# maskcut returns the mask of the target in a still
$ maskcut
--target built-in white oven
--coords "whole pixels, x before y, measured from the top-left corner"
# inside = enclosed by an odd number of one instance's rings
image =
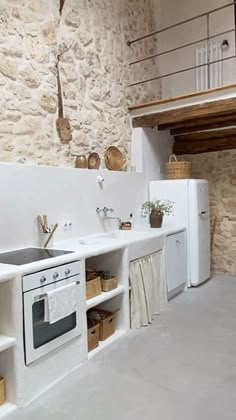
[[[24,330],[25,363],[28,365],[34,361],[69,341],[80,335],[81,331],[80,308],[81,297],[80,276],[80,262],[77,261],[38,272],[23,276],[22,281],[23,298]],[[76,310],[63,318],[51,324],[45,320],[46,301],[45,298],[48,292],[62,287],[71,283],[75,283],[76,287],[73,288],[77,301]]]

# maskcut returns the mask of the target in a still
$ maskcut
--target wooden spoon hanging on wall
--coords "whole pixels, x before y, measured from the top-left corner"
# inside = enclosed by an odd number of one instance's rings
[[[65,2],[65,0],[60,0],[60,5],[59,9],[60,15],[62,14],[62,10]]]
[[[62,96],[62,90],[60,77],[59,62],[59,55],[56,67],[57,69],[57,75],[58,95],[58,118],[56,121],[56,125],[58,134],[62,142],[68,142],[72,140],[72,135],[71,130],[70,123],[69,119],[64,117],[63,101]]]
[[[64,117],[64,112],[62,95],[63,95],[61,83],[59,64],[60,60],[60,54],[59,56],[58,54],[56,67],[57,71],[57,75],[58,97],[58,118],[56,121],[56,125],[58,134],[61,140],[61,141],[66,143],[72,140],[72,136],[70,123],[69,119]],[[62,11],[65,1],[66,0],[60,0],[60,6],[59,10],[61,16]]]

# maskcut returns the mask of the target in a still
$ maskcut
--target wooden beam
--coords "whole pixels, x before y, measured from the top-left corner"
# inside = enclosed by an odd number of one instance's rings
[[[235,128],[223,129],[220,130],[206,131],[194,133],[189,133],[181,135],[175,136],[174,135],[174,140],[179,143],[180,142],[188,142],[188,143],[192,142],[209,140],[214,139],[212,140],[219,139],[225,139],[227,138],[230,142],[231,137],[235,138],[236,140],[236,126]]]
[[[162,124],[172,124],[178,122],[185,123],[185,121],[193,120],[197,120],[203,117],[211,117],[216,116],[231,115],[236,113],[236,98],[229,98],[227,99],[203,103],[195,105],[172,109],[173,110],[164,111],[138,117],[132,119],[133,127],[149,127],[158,126]]]
[[[140,110],[141,109],[169,103],[186,99],[197,97],[208,94],[210,94],[223,91],[229,89],[236,88],[236,83],[231,83],[233,84],[227,84],[223,86],[216,88],[208,89],[183,95],[172,97],[165,99],[158,100],[150,102],[132,106],[129,106],[128,109],[130,111]]]
[[[236,114],[232,114],[234,115],[229,115],[218,117],[213,117],[206,119],[193,120],[189,121],[184,124],[177,123],[170,126],[164,126],[166,125],[158,126],[159,131],[160,130],[170,130],[170,134],[174,136],[186,133],[201,131],[212,129],[222,128],[223,127],[236,126]]]
[[[175,142],[173,148],[173,153],[178,154],[176,155],[193,154],[198,154],[210,152],[228,150],[232,149],[236,149],[236,135],[235,137],[220,139],[219,138],[202,141],[188,142]]]

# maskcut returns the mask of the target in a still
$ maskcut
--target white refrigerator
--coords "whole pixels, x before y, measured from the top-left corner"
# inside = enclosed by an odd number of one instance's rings
[[[168,180],[154,181],[150,182],[150,199],[171,200],[173,203],[174,210],[172,215],[164,217],[164,224],[172,224],[185,227],[187,234],[188,277],[188,287],[197,286],[210,278],[210,226],[209,201],[208,182],[205,180],[185,179],[187,180]]]

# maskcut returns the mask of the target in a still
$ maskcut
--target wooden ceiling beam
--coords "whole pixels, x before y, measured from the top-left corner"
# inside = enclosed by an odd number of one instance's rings
[[[187,133],[182,135],[174,136],[174,140],[177,142],[186,142],[190,143],[191,142],[195,143],[197,141],[202,141],[209,140],[214,139],[212,140],[219,139],[223,139],[227,138],[228,139],[232,137],[236,138],[236,127],[234,128],[222,129],[220,130],[206,131],[194,133]]]
[[[173,153],[178,154],[176,155],[193,154],[198,154],[210,152],[221,151],[225,150],[236,149],[236,136],[229,138],[222,138],[224,139],[217,138],[208,140],[191,142],[175,142],[173,148]]]
[[[193,120],[198,120],[201,118],[225,116],[226,115],[231,115],[236,113],[236,98],[229,98],[227,99],[203,103],[195,105],[172,109],[173,110],[164,111],[133,118],[132,122],[134,128],[139,127],[148,127],[159,126],[165,124],[171,124],[181,122],[183,125],[186,121]]]
[[[223,117],[218,118],[216,117],[206,119],[202,119],[194,121],[187,122],[183,125],[184,124],[177,124],[170,127],[162,128],[166,126],[158,126],[159,131],[160,130],[170,130],[170,134],[174,136],[176,135],[180,135],[186,133],[190,133],[194,132],[207,130],[221,128],[223,127],[236,126],[236,114],[232,114],[234,115],[226,115]]]

